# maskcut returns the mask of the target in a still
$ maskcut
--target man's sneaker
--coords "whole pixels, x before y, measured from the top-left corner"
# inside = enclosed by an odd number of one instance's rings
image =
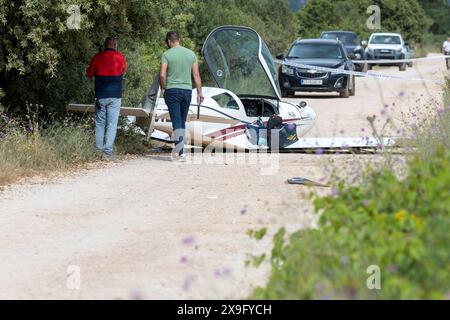
[[[103,160],[110,161],[116,161],[120,159],[115,155],[111,155],[104,153],[103,156]]]
[[[178,154],[172,154],[172,161],[185,162],[186,162],[186,158],[185,154],[180,155]]]

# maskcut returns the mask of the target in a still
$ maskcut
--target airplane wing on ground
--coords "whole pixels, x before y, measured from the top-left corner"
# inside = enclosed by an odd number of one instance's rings
[[[320,138],[301,138],[296,142],[284,148],[289,150],[300,149],[312,149],[321,152],[320,149],[340,149],[363,148],[374,148],[391,147],[395,145],[395,140],[392,138],[384,138],[380,140],[375,138],[349,137],[329,137],[327,138],[324,137]]]
[[[120,110],[120,114],[123,116],[149,117],[149,113],[147,110],[138,108],[121,107]],[[95,111],[95,105],[91,104],[68,104],[66,108],[67,111],[85,113],[94,113]]]
[[[150,137],[152,139],[164,142],[170,143],[174,143],[174,141],[172,141],[170,135],[169,135],[166,133],[158,130],[154,130]]]

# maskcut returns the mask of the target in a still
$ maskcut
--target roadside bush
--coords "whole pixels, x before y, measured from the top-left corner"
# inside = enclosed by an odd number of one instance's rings
[[[95,143],[95,137],[93,117],[81,119],[66,118],[63,122],[56,121],[42,129],[35,114],[26,116],[30,121],[26,123],[20,123],[3,115],[0,124],[0,169],[0,186],[16,181],[20,178],[48,172],[66,170],[83,164],[102,159],[94,147]],[[132,154],[141,154],[148,151],[149,145],[134,126],[126,127],[122,125],[119,129],[116,141],[115,150],[119,155]]]
[[[115,148],[115,153],[123,155],[141,155],[149,152],[149,150],[151,147],[151,141],[147,141],[141,133],[141,129],[133,123],[128,123],[124,120],[127,118],[122,118],[120,122],[117,134]]]
[[[0,140],[0,185],[2,185],[13,182],[22,177],[30,176],[45,172],[63,170],[82,163],[99,159],[93,147],[94,141],[92,132],[79,125],[54,123],[42,131],[13,125],[9,126],[6,132],[4,138]]]
[[[378,169],[367,169],[360,184],[354,185],[339,182],[328,196],[311,195],[316,212],[321,214],[318,229],[299,231],[291,235],[285,244],[285,229],[280,230],[275,238],[272,253],[272,274],[266,287],[256,289],[251,297],[257,299],[444,299],[450,292],[450,253],[447,246],[450,241],[450,147],[448,140],[450,127],[450,85],[443,104],[437,113],[436,120],[419,134],[417,139],[418,151],[407,159],[406,175],[401,179],[388,165]],[[367,284],[374,284],[371,272],[373,265],[380,270],[380,290],[369,290]]]

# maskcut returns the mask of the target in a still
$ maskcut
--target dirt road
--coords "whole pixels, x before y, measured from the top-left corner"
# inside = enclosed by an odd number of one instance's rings
[[[263,284],[269,272],[267,264],[258,269],[245,267],[246,253],[261,253],[271,247],[269,237],[258,243],[246,236],[246,230],[267,227],[271,236],[279,226],[287,226],[289,230],[314,226],[316,219],[303,195],[305,188],[286,185],[285,180],[293,176],[302,176],[318,180],[327,176],[323,164],[328,156],[284,154],[269,163],[263,157],[253,164],[238,163],[230,158],[224,164],[204,163],[213,159],[203,159],[203,163],[175,165],[164,155],[154,155],[71,174],[43,183],[24,184],[12,186],[0,193],[0,298],[7,299],[103,298],[110,299],[187,299],[242,298],[247,296],[254,286]],[[422,103],[415,101],[422,95],[423,102],[431,96],[438,97],[440,91],[439,86],[427,83],[392,80],[358,79],[356,96],[349,99],[341,99],[332,94],[297,97],[291,101],[306,100],[317,112],[320,120],[309,136],[331,136],[335,135],[360,136],[362,128],[367,128],[366,116],[380,113],[386,104],[393,114],[399,115],[401,110]],[[441,79],[444,73],[443,62],[423,62],[401,74],[405,76]],[[390,74],[400,74],[396,68],[385,68],[377,71]],[[263,170],[274,164],[275,174],[263,176]],[[194,155],[194,162],[202,162],[201,155]],[[344,162],[347,156],[333,156]]]

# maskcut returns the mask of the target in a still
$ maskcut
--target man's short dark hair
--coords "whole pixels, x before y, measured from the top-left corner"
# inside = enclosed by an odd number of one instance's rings
[[[178,32],[174,31],[171,31],[167,33],[166,38],[166,43],[170,41],[174,42],[176,41],[180,41],[180,34]]]
[[[115,47],[117,44],[117,38],[113,37],[107,37],[105,40],[104,45],[105,49],[108,48],[115,48]]]

